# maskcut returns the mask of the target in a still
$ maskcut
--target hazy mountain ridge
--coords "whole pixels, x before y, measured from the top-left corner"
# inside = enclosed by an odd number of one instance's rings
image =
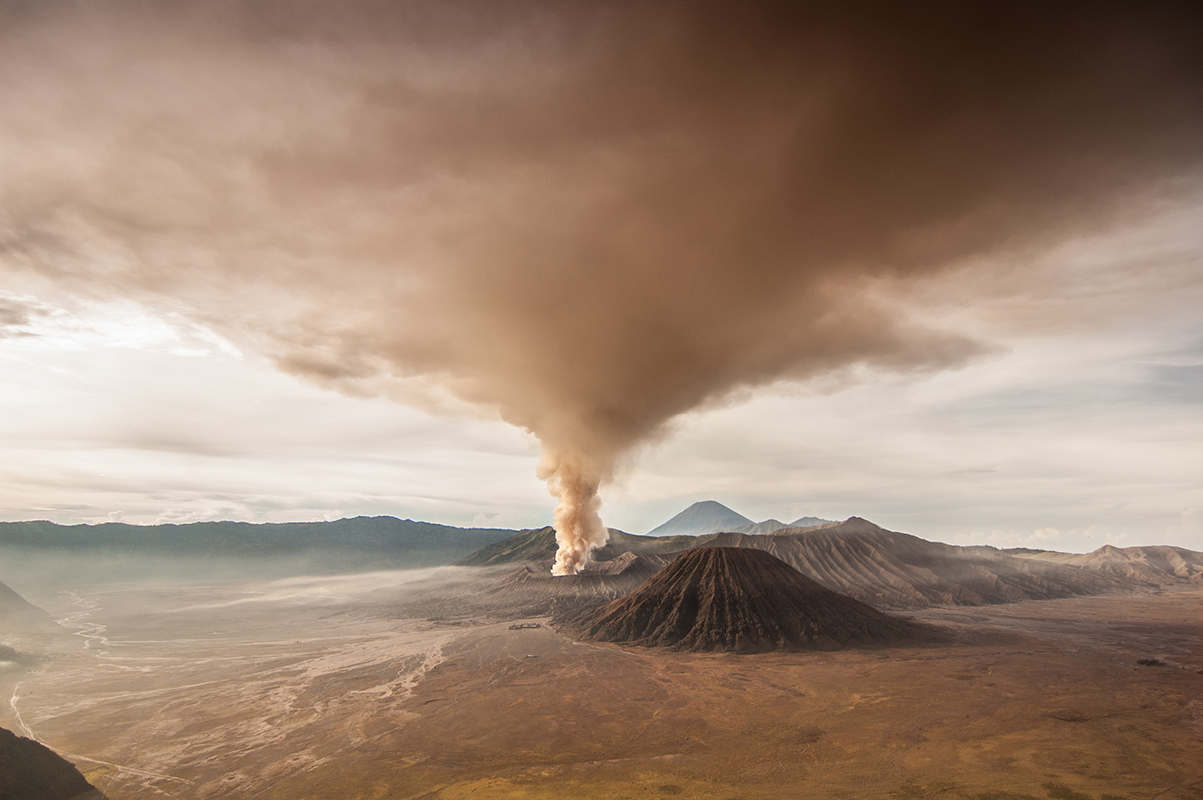
[[[991,547],[965,547],[928,541],[912,535],[885,530],[866,520],[854,517],[819,527],[782,529],[767,535],[723,533],[698,536],[650,537],[612,531],[609,544],[595,553],[595,560],[606,562],[627,552],[659,558],[701,546],[742,547],[767,551],[825,587],[881,608],[918,608],[936,605],[978,605],[1152,588],[1170,581],[1139,580],[1087,565],[1015,556]],[[533,564],[533,575],[549,568],[556,548],[553,528],[526,530],[505,541],[487,547],[458,562],[463,565]]]
[[[594,554],[593,595],[629,590],[677,553],[704,545],[764,549],[828,588],[879,607],[910,608],[948,604],[969,605],[1052,598],[1203,582],[1203,554],[1175,547],[1104,548],[1085,554],[942,544],[883,529],[861,518],[816,525],[814,516],[799,519],[807,525],[778,527],[778,519],[755,523],[714,501],[703,501],[682,512],[690,525],[742,519],[757,533],[728,531],[696,535],[654,536],[611,530],[609,543]],[[25,566],[72,555],[93,580],[106,580],[106,572],[120,577],[127,564],[160,559],[202,574],[216,562],[266,566],[287,573],[417,567],[454,563],[467,566],[531,564],[530,576],[514,576],[536,595],[562,594],[564,587],[543,580],[556,549],[555,531],[549,527],[525,530],[463,528],[391,517],[355,517],[330,522],[272,523],[210,522],[149,526],[112,523],[66,526],[43,521],[0,523],[0,547],[5,581],[24,580],[26,590],[37,586],[38,576]],[[24,614],[25,625],[50,620],[13,591],[9,609]],[[0,588],[0,620],[5,613],[5,592]],[[598,570],[619,570],[608,577]]]
[[[769,534],[788,527],[786,523],[780,521],[774,518],[770,518],[760,522],[747,524],[738,529],[738,532],[762,535],[763,534]]]
[[[795,528],[803,528],[814,527],[822,525],[833,524],[836,520],[829,520],[812,516],[803,516],[789,523],[786,527]]]
[[[348,518],[334,521],[285,523],[208,522],[141,526],[122,523],[87,525],[61,525],[46,521],[0,522],[0,579],[35,597],[53,587],[71,587],[83,584],[118,583],[133,580],[232,580],[433,567],[451,564],[486,545],[511,538],[514,530],[464,528],[385,516]]]
[[[355,553],[380,557],[384,566],[397,559],[428,565],[450,562],[493,542],[505,540],[516,532],[511,529],[465,528],[387,516],[359,517],[331,521],[280,523],[251,523],[226,521],[152,525],[114,523],[63,525],[46,521],[0,522],[0,548],[58,552],[101,551],[133,554],[139,556],[229,558],[280,556],[314,551]]]
[[[835,521],[811,516],[805,516],[788,523],[772,518],[757,522],[714,500],[703,500],[692,504],[665,522],[648,532],[647,536],[688,535],[702,535],[724,532],[734,532],[758,535],[770,534],[783,529],[794,527],[808,527],[831,523]]]
[[[1125,579],[1145,582],[1155,586],[1176,582],[1203,583],[1203,553],[1179,547],[1164,545],[1121,547],[1105,545],[1088,553],[1079,554],[1023,548],[1016,548],[1002,551],[1020,558],[1089,568]]]

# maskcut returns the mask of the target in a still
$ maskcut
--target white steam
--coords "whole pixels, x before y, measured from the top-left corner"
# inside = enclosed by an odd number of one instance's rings
[[[604,471],[577,455],[557,451],[546,445],[538,473],[539,477],[547,481],[549,490],[559,501],[554,513],[554,523],[558,547],[552,573],[556,575],[578,574],[588,564],[592,551],[605,545],[608,539],[608,531],[601,519],[599,511],[601,502],[598,492]]]

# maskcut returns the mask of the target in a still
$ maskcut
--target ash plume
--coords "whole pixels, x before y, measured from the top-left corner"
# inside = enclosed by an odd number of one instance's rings
[[[976,291],[969,262],[1031,280],[1021,266],[1030,252],[1185,199],[1197,184],[1203,111],[1198,19],[1190,5],[1040,9],[964,4],[834,6],[428,2],[260,3],[5,3],[0,6],[0,271],[28,294],[114,295],[186,315],[297,374],[351,392],[407,393],[426,385],[489,409],[534,433],[545,448],[540,472],[557,498],[558,572],[577,571],[606,536],[597,493],[624,455],[679,414],[747,386],[855,370],[934,370],[957,366],[989,347],[966,331],[935,328],[898,299],[911,284],[944,280],[955,303],[971,308]]]
[[[559,500],[554,513],[554,525],[558,547],[552,571],[556,575],[577,574],[588,562],[592,550],[604,546],[608,538],[608,532],[599,514],[601,502],[598,492],[603,476],[587,458],[571,451],[560,453],[546,445],[537,476],[547,481],[550,492]]]

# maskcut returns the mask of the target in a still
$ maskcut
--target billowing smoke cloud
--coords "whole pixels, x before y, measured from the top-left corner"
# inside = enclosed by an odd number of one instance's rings
[[[785,12],[771,5],[396,2],[225,3],[8,3],[0,29],[0,268],[27,291],[118,294],[189,315],[298,374],[353,392],[393,392],[431,385],[533,431],[545,449],[540,472],[559,499],[557,572],[578,571],[605,537],[597,492],[624,455],[680,413],[749,385],[868,368],[905,370],[953,367],[989,346],[957,331],[935,329],[895,301],[895,292],[973,260],[1016,271],[1035,248],[1180,198],[1197,173],[1202,135],[1198,26],[1183,8],[1143,5],[1140,11],[992,8],[978,3]],[[964,278],[951,294],[971,306],[975,287]]]

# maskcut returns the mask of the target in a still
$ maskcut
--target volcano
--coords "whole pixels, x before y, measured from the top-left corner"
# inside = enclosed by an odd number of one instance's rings
[[[743,531],[757,524],[752,520],[713,499],[694,503],[670,519],[649,532],[649,536],[688,535],[695,535],[728,531]]]
[[[894,642],[915,638],[924,631],[920,626],[880,612],[859,601],[821,586],[769,553],[751,548],[701,547],[683,553],[629,595],[566,622],[585,639],[698,651],[756,652],[778,650],[831,649],[847,646]]]

